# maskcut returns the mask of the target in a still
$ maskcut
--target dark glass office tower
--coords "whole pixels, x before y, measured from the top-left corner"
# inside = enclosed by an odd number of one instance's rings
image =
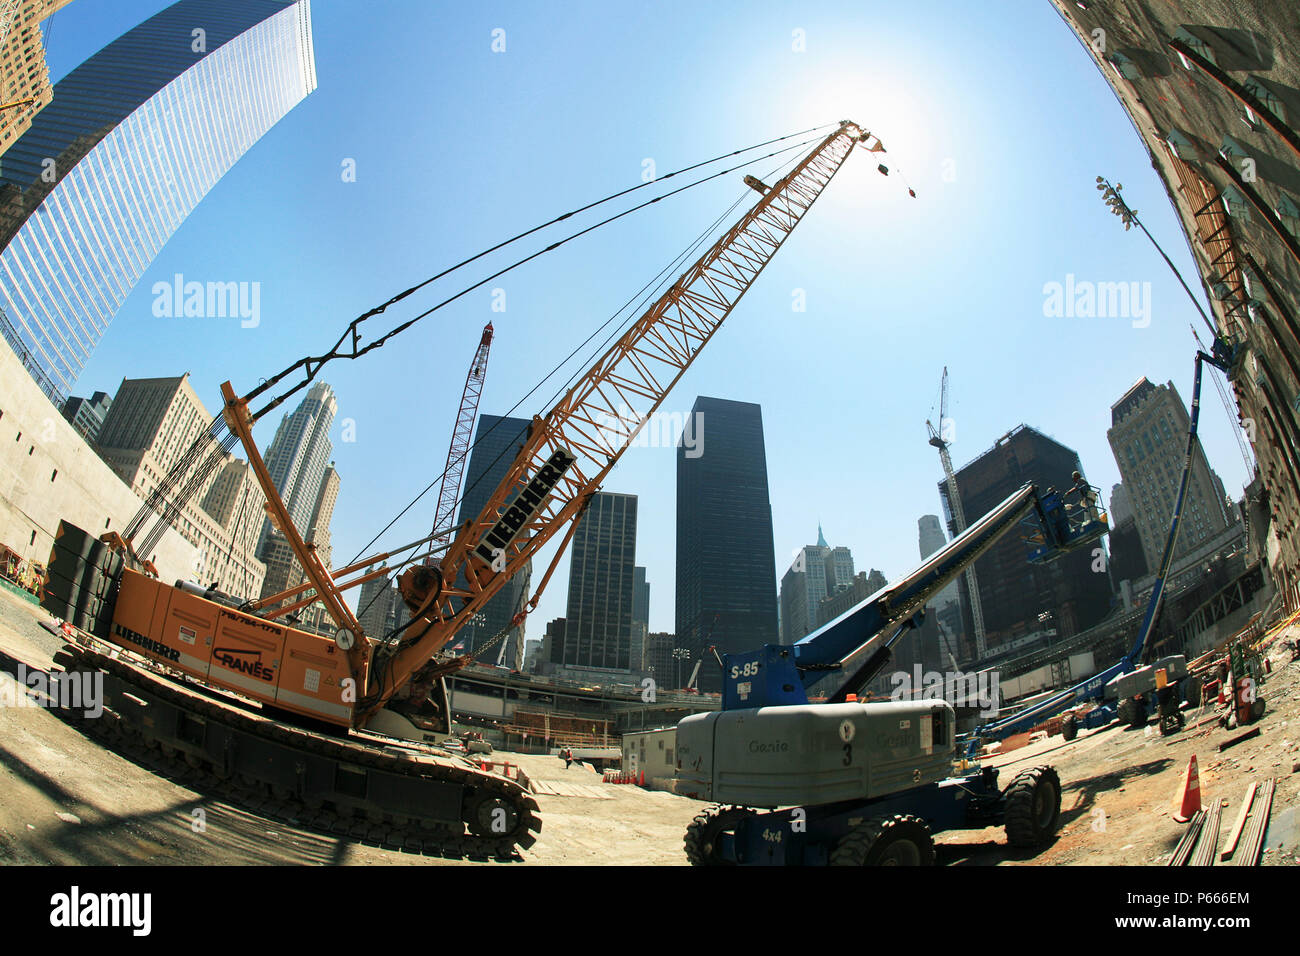
[[[531,420],[481,414],[463,480],[458,525],[477,517],[513,463],[524,440]],[[482,609],[475,622],[459,633],[465,644],[458,652],[469,654],[508,626],[514,614],[521,610],[528,596],[532,565],[530,560]],[[484,656],[483,663],[500,663],[521,669],[525,627],[521,625],[511,629],[509,636]],[[517,488],[510,493],[511,501],[517,492]]]
[[[111,43],[55,84],[53,100],[0,160],[0,330],[49,397],[58,402],[66,395],[122,303],[166,242],[202,198],[251,146],[316,86],[309,0],[180,0]],[[189,276],[204,285],[197,299],[203,312],[233,323],[253,320],[231,306],[228,276]],[[176,282],[186,302],[169,302],[170,314],[191,314],[183,280]]]
[[[577,525],[571,547],[570,570],[563,663],[570,666],[608,668],[626,670],[630,668],[634,620],[634,574],[637,519],[637,497],[625,494],[599,493],[593,497]]]
[[[1010,650],[1023,638],[1027,645],[1061,640],[1098,623],[1109,613],[1111,598],[1110,578],[1103,563],[1099,571],[1092,570],[1095,559],[1091,548],[1078,549],[1051,563],[1030,565],[1026,560],[1028,548],[1021,534],[1012,530],[975,563],[989,655]],[[1072,471],[1084,473],[1077,452],[1023,424],[1000,438],[990,449],[955,473],[967,521],[972,524],[1029,481],[1043,492],[1052,487],[1063,492],[1072,486]],[[974,634],[965,575],[959,579],[966,635]],[[950,532],[955,536],[946,482],[939,482],[939,491]]]
[[[687,427],[694,430],[692,443],[679,441],[677,451],[676,629],[678,646],[689,650],[692,669],[711,643],[722,654],[739,652],[778,641],[776,576],[761,408],[756,404],[704,397],[698,397]],[[722,673],[710,655],[701,665],[698,687],[705,692],[720,692]]]

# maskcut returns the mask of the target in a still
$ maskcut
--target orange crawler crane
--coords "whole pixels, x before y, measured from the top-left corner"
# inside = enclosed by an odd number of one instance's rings
[[[534,842],[537,803],[517,781],[486,773],[429,746],[450,735],[451,719],[445,677],[468,661],[444,652],[459,631],[539,549],[559,533],[563,540],[523,613],[533,610],[572,535],[577,520],[623,452],[858,145],[880,152],[879,141],[851,121],[842,121],[785,176],[769,187],[754,180],[759,200],[654,302],[544,416],[535,418],[509,470],[479,515],[454,530],[439,561],[413,563],[397,579],[412,619],[392,635],[365,634],[341,593],[385,571],[347,577],[403,548],[330,572],[292,524],[251,435],[253,422],[298,389],[292,389],[254,416],[249,403],[293,368],[241,398],[225,383],[223,419],[237,438],[266,497],[270,521],[285,537],[309,579],[303,587],[250,604],[193,584],[169,585],[144,572],[128,555],[111,607],[111,622],[97,638],[85,633],[61,655],[65,667],[103,669],[112,730],[229,785],[244,787],[291,814],[319,813],[323,826],[410,847],[503,857]],[[323,602],[338,627],[331,640],[281,623],[284,615],[317,599]],[[293,366],[306,368],[305,386],[323,362],[315,357]],[[615,434],[606,425],[614,419],[628,426]],[[421,743],[396,747],[393,737]]]

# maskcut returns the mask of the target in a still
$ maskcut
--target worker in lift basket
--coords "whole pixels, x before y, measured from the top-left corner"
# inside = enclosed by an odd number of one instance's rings
[[[1073,490],[1079,494],[1080,503],[1084,523],[1098,520],[1098,514],[1096,508],[1096,496],[1079,471],[1074,471],[1071,476],[1074,481]]]

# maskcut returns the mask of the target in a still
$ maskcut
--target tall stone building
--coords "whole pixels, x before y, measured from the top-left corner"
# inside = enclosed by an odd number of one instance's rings
[[[1261,537],[1270,571],[1290,612],[1300,608],[1300,387],[1300,141],[1295,132],[1300,111],[1300,36],[1292,0],[1191,0],[1185,3],[1153,3],[1148,0],[1051,0],[1064,21],[1080,40],[1081,54],[1090,58],[1127,112],[1178,217],[1209,298],[1212,319],[1221,336],[1237,346],[1238,358],[1230,377],[1240,416],[1257,461],[1258,478],[1249,490],[1251,510],[1268,520]]]
[[[265,456],[265,464],[272,483],[276,488],[294,526],[306,540],[309,535],[311,519],[318,502],[333,448],[329,435],[338,406],[332,388],[327,383],[316,383],[294,411],[283,416]],[[268,518],[263,525],[262,537],[264,542],[274,531]]]
[[[1112,486],[1109,507],[1109,515],[1113,525],[1134,517],[1131,496],[1122,483],[1118,483]]]
[[[696,437],[707,436],[691,450],[680,440],[677,449],[676,636],[679,645],[698,661],[705,652],[705,638],[723,654],[735,653],[778,642],[775,558],[761,409],[760,405],[700,396],[696,399],[690,419],[706,430]],[[721,674],[716,666],[703,665],[698,684],[703,692],[721,692]]]
[[[920,558],[924,560],[939,551],[949,542],[937,515],[924,515],[918,521],[918,542]],[[950,604],[959,603],[959,589],[956,581],[952,581],[942,589],[930,603],[930,607],[940,611]]]
[[[265,456],[267,471],[295,528],[305,542],[315,546],[324,565],[329,568],[332,558],[329,525],[339,488],[339,477],[330,461],[333,445],[328,435],[337,411],[337,400],[329,384],[316,383],[294,411],[283,417]],[[268,517],[263,524],[258,554],[268,567],[261,597],[267,597],[298,586],[306,580],[305,572],[283,533],[272,526]]]
[[[309,536],[307,540],[313,544],[325,567],[332,567],[332,544],[330,528],[334,508],[338,498],[341,481],[332,461],[325,472],[309,526]]]
[[[380,639],[392,632],[395,628],[409,619],[399,590],[388,580],[388,576],[383,575],[360,584],[356,612],[358,622],[367,636],[376,639]],[[373,566],[366,571],[375,570]]]
[[[1159,568],[1185,463],[1189,414],[1172,382],[1158,387],[1143,377],[1112,406],[1112,426],[1106,434],[1123,479],[1124,497],[1130,498],[1147,568]],[[1226,512],[1221,483],[1211,470],[1199,441],[1194,450],[1174,555],[1175,560],[1226,529],[1233,520]]]
[[[854,565],[850,549],[842,546],[830,547],[819,524],[817,544],[802,547],[782,579],[779,598],[781,614],[781,644],[793,644],[818,626],[819,607],[827,597],[852,586],[854,579]]]
[[[39,24],[69,4],[72,0],[5,0],[0,5],[0,103],[20,104],[0,112],[0,156],[31,127],[33,120],[54,98]]]
[[[101,458],[143,500],[155,491],[201,433],[210,427],[213,421],[185,374],[179,377],[123,380],[105,416],[97,449]],[[245,463],[227,455],[225,461],[193,493],[170,522],[177,532],[199,550],[193,573],[194,579],[241,596],[260,595],[267,568],[255,555],[255,529],[261,526],[265,500]]]
[[[790,646],[810,632],[816,625],[817,607],[827,595],[826,565],[825,560],[830,549],[825,543],[819,528],[819,544],[800,547],[791,565],[782,576],[779,594],[780,618],[780,643]]]

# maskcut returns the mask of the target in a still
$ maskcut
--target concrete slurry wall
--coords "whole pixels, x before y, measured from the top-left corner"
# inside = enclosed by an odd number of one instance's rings
[[[42,392],[7,345],[0,345],[0,542],[27,558],[47,564],[60,519],[65,520],[97,536],[111,530],[121,532],[144,503],[101,459]],[[193,578],[198,550],[169,527],[151,555],[164,582]]]

